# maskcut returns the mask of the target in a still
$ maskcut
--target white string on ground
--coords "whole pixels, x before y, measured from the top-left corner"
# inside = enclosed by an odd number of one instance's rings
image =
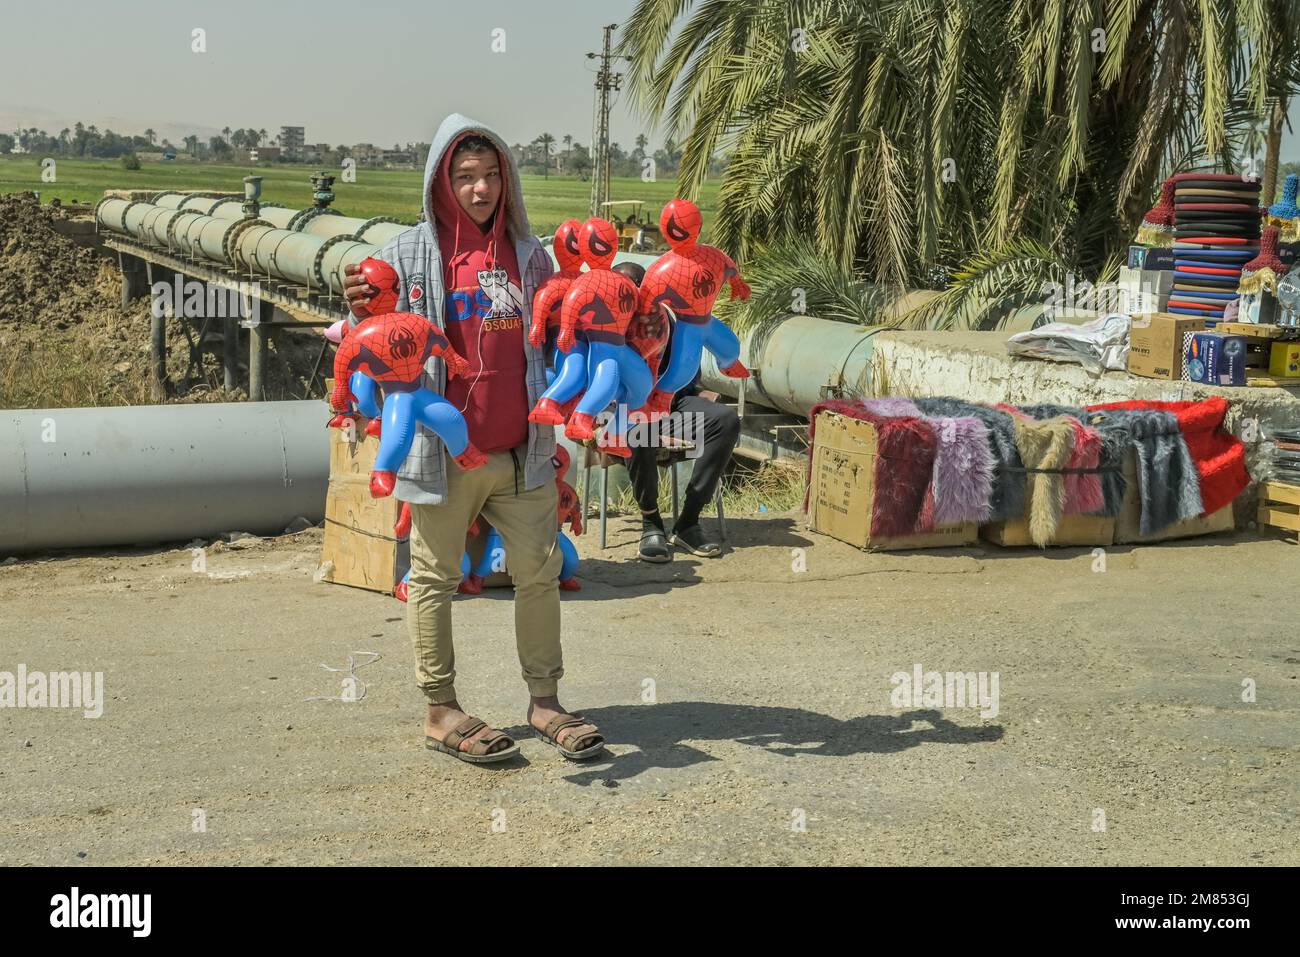
[[[356,675],[356,668],[371,664],[380,659],[382,655],[376,652],[362,651],[354,651],[348,655],[348,668],[334,668],[322,663],[320,667],[331,673],[342,673],[346,671],[347,675],[355,680],[360,686],[359,694],[353,698],[341,696],[312,696],[303,700],[308,701],[341,701],[352,703],[362,700],[365,696],[367,688],[366,683]],[[358,662],[356,656],[369,656],[369,660]]]

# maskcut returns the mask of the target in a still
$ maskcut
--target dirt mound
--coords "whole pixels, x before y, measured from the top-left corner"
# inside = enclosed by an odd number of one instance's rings
[[[0,408],[48,408],[155,403],[149,375],[150,299],[141,297],[124,310],[120,305],[121,279],[114,260],[55,231],[55,222],[67,214],[20,194],[0,196]],[[167,321],[167,365],[169,388],[165,401],[233,401],[248,398],[243,387],[228,393],[223,389],[221,329],[210,329],[200,352],[193,363],[184,320]],[[268,368],[268,399],[323,398],[323,379],[316,365],[328,372],[331,354],[321,357],[321,336],[314,330],[277,330],[272,339]],[[240,329],[240,384],[247,384],[248,333]],[[200,321],[189,322],[189,336],[197,342]]]

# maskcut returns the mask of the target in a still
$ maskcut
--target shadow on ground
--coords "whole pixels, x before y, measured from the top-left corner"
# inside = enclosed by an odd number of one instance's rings
[[[804,756],[833,757],[897,752],[926,743],[965,745],[1000,741],[1004,733],[1001,725],[962,726],[947,719],[937,710],[917,710],[898,715],[867,715],[843,720],[804,709],[753,705],[733,705],[697,701],[665,704],[582,709],[583,716],[599,726],[611,746],[632,745],[637,751],[594,759],[589,766],[574,765],[576,773],[565,776],[567,781],[586,786],[602,781],[630,779],[648,770],[682,768],[696,764],[721,760],[694,746],[696,742],[730,740],[788,758]],[[533,729],[522,725],[504,730],[514,738],[531,735]]]

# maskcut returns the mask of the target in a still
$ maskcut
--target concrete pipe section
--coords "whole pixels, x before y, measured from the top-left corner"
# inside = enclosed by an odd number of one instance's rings
[[[187,541],[233,531],[278,535],[298,515],[316,523],[323,519],[329,468],[328,412],[322,401],[302,401],[6,411],[0,414],[0,556],[59,548]]]

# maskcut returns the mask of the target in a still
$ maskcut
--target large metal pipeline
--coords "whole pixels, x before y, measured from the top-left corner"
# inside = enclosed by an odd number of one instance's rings
[[[365,219],[344,216],[315,208],[296,210],[273,206],[262,206],[254,223],[245,218],[241,200],[166,192],[155,197],[155,203],[115,198],[102,199],[96,210],[97,221],[105,230],[131,236],[145,244],[163,247],[173,255],[227,265],[256,277],[283,279],[318,290],[341,294],[345,266],[358,263],[409,227],[385,217]]]
[[[890,326],[867,326],[819,319],[804,315],[792,315],[768,327],[747,332],[741,338],[741,358],[752,371],[752,377],[746,381],[747,396],[759,403],[795,415],[805,416],[813,405],[825,397],[825,387],[832,386],[848,394],[871,395],[871,366],[875,337]],[[739,395],[739,380],[722,376],[712,355],[705,351],[700,365],[701,381],[706,388],[731,396]]]
[[[56,548],[181,541],[233,531],[278,534],[298,515],[316,523],[323,518],[329,467],[329,442],[322,403],[305,401],[6,411],[0,414],[0,555]]]

